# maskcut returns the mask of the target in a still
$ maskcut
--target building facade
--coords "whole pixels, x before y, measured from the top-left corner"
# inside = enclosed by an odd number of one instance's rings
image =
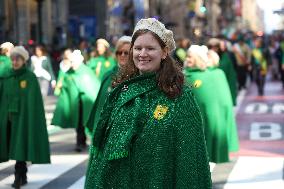
[[[258,5],[256,0],[242,0],[242,5],[241,3],[242,10],[242,14],[241,16],[242,20],[243,28],[254,31],[255,32],[260,31],[264,31],[264,13],[260,8]]]

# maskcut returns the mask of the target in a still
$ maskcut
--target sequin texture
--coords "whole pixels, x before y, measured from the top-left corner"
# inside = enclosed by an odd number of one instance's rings
[[[90,152],[90,157],[85,186],[86,189],[101,188],[184,188],[208,189],[211,188],[211,181],[208,160],[202,127],[202,121],[199,109],[193,97],[189,88],[184,87],[182,95],[174,99],[167,98],[165,94],[157,88],[154,74],[147,74],[129,80],[119,85],[111,92],[102,112],[101,117],[93,137],[93,142]],[[158,119],[155,118],[155,113],[160,113]]]

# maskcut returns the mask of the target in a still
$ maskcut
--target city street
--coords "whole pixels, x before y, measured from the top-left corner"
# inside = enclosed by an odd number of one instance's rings
[[[266,84],[264,97],[257,96],[256,86],[252,83],[247,89],[241,92],[238,97],[238,101],[239,105],[236,107],[239,137],[240,139],[240,149],[238,153],[231,155],[231,162],[217,165],[212,164],[211,167],[212,172],[213,188],[218,189],[282,189],[284,188],[284,182],[283,178],[284,164],[284,91],[279,82],[272,82],[270,81]],[[57,127],[48,125],[52,155],[52,164],[48,165],[29,165],[28,172],[28,185],[21,188],[26,189],[74,189],[83,188],[88,158],[88,152],[78,153],[74,151],[75,143],[75,131],[71,129],[62,130]],[[14,161],[0,164],[0,189],[6,189],[11,188],[10,184],[13,182],[14,176],[13,177]],[[46,116],[49,124],[55,107],[56,97],[49,97],[45,101]]]

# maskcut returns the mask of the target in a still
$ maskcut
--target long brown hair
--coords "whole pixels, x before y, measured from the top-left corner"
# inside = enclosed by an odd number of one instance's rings
[[[178,96],[181,92],[184,81],[184,77],[180,67],[178,67],[177,64],[173,58],[172,59],[168,53],[166,57],[166,58],[162,60],[161,61],[161,65],[159,70],[157,71],[156,76],[157,85],[161,91],[162,90],[169,98],[174,98]],[[159,43],[162,49],[166,48],[166,44],[158,37],[158,35],[148,30],[139,30],[133,35],[131,43],[129,59],[127,64],[124,68],[120,70],[113,84],[114,87],[126,80],[130,79],[135,76],[139,75],[139,71],[136,67],[133,60],[133,48],[134,42],[140,35],[148,33],[148,32],[152,34],[156,39]]]

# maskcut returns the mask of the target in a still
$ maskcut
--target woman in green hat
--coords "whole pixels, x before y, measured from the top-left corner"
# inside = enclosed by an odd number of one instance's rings
[[[180,69],[169,55],[171,51],[175,49],[175,44],[172,31],[166,29],[164,25],[154,18],[140,20],[135,27],[131,44],[129,61],[126,69],[120,73],[114,89],[110,94],[104,106],[100,120],[94,133],[90,153],[90,157],[85,185],[85,189],[102,188],[197,188],[207,189],[211,188],[211,182],[209,166],[204,137],[201,114],[190,89],[183,84],[184,78]]]
[[[8,78],[4,79],[3,84],[3,89],[0,94],[0,113],[1,117],[0,122],[0,162],[8,161],[9,159],[16,160],[15,171],[15,180],[11,187],[19,188],[27,182],[27,167],[26,162],[29,161],[36,164],[41,164],[50,163],[50,153],[47,130],[43,102],[39,85],[36,77],[34,73],[27,69],[26,63],[30,56],[23,46],[17,46],[12,49],[11,54],[12,66],[13,68]]]

